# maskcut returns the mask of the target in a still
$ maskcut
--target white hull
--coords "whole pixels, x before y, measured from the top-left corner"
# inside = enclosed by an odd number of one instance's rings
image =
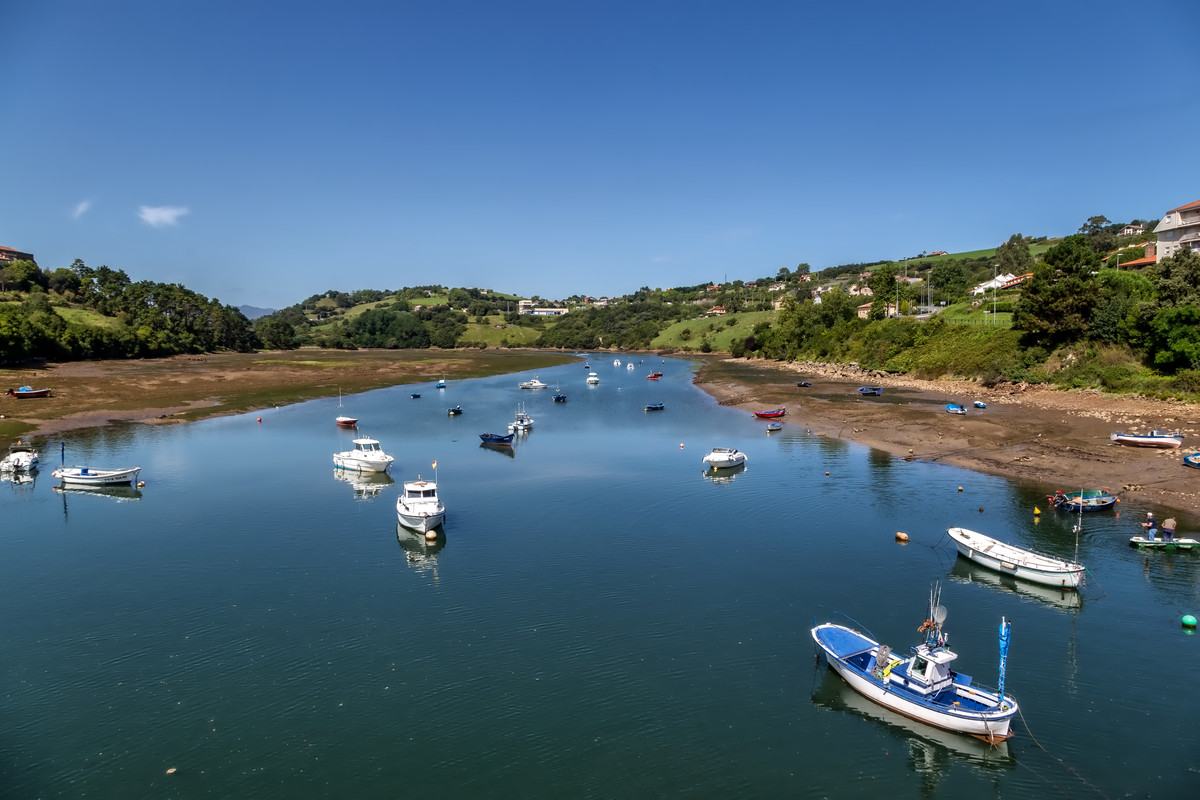
[[[369,473],[385,473],[393,461],[391,457],[384,459],[366,459],[346,454],[334,454],[333,459],[334,465],[340,469]]]
[[[947,532],[962,556],[989,569],[1039,584],[1062,588],[1076,588],[1082,583],[1085,571],[1083,565],[1029,551],[963,528],[951,528]]]
[[[829,664],[854,690],[870,700],[905,716],[933,726],[990,740],[1001,740],[1010,737],[1010,723],[1017,710],[1015,704],[1009,708],[1003,717],[985,717],[981,714],[965,712],[951,712],[935,710],[890,691],[865,677],[835,657],[827,657]],[[966,687],[959,689],[960,693],[969,692],[995,700],[995,695]]]
[[[435,482],[418,480],[404,484],[402,493],[395,504],[399,523],[405,527],[418,532],[425,533],[443,525],[446,511],[444,506],[437,495],[437,487]]]
[[[745,463],[746,457],[744,453],[736,450],[730,450],[723,448],[718,448],[703,457],[703,461],[708,468],[715,469],[726,469],[739,466]]]
[[[1131,434],[1112,434],[1109,439],[1115,443],[1130,446],[1172,449],[1182,447],[1182,437],[1162,436],[1142,436]]]
[[[32,471],[38,467],[39,460],[36,453],[21,451],[10,454],[0,461],[0,472],[13,472]]]
[[[99,470],[83,467],[63,467],[52,472],[52,476],[61,480],[68,485],[93,486],[104,486],[130,484],[136,480],[140,467],[115,470]]]

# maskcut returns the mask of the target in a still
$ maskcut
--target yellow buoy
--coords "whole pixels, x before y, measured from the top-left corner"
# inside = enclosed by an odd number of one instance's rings
[[[958,485],[957,490],[960,493],[964,492],[963,491],[963,487]]]
[[[1034,514],[1036,515],[1040,515],[1042,513],[1039,508],[1035,506],[1034,510]]]

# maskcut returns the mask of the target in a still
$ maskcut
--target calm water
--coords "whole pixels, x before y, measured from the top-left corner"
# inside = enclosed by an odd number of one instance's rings
[[[1194,676],[1200,640],[1180,629],[1180,616],[1200,612],[1200,557],[1136,552],[1124,543],[1148,509],[1127,503],[1114,513],[1084,516],[1078,555],[1093,573],[1083,597],[1016,584],[958,562],[943,530],[958,524],[1070,557],[1077,545],[1069,517],[1031,512],[1055,486],[1025,486],[936,464],[913,463],[808,432],[796,414],[771,438],[746,412],[723,408],[693,386],[689,362],[653,359],[631,372],[606,357],[591,362],[603,382],[588,388],[582,364],[477,380],[382,390],[342,399],[346,410],[397,459],[391,479],[356,483],[336,476],[329,457],[354,435],[334,428],[337,398],[175,427],[121,426],[67,436],[67,461],[98,466],[142,465],[146,488],[119,497],[52,490],[60,440],[41,442],[44,470],[33,486],[0,485],[0,645],[0,797],[745,797],[1192,796],[1199,777]],[[915,643],[930,583],[941,578],[960,669],[995,686],[996,628],[1002,614],[1015,622],[1006,688],[1023,706],[1016,737],[1001,751],[905,721],[859,699],[817,660],[808,629],[840,610],[898,649]],[[394,507],[400,480],[435,474],[449,517],[436,546],[397,528]],[[536,423],[510,454],[480,447],[478,432],[501,432],[522,400]],[[713,446],[735,446],[750,454],[747,468],[719,480],[702,475],[700,459]],[[553,390],[518,391],[516,381],[535,375],[569,394],[568,404],[552,403]]]

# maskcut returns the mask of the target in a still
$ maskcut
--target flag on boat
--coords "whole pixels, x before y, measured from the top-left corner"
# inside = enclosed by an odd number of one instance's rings
[[[435,459],[432,464],[432,468],[436,469],[437,467],[437,463]]]
[[[1010,640],[1011,625],[1003,616],[999,630],[1000,661],[999,664],[999,680],[998,693],[1000,697],[1001,705],[1002,709],[1004,706],[1004,689],[1006,665],[1009,644]]]

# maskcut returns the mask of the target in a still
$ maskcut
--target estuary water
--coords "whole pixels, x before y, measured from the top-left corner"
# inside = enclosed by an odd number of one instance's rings
[[[1136,551],[1125,543],[1148,509],[1129,503],[1082,519],[1046,510],[1045,494],[1077,487],[1027,486],[938,464],[911,462],[806,430],[801,406],[791,406],[782,432],[767,435],[764,422],[720,405],[693,385],[694,363],[648,357],[634,370],[594,357],[600,384],[588,387],[582,363],[508,376],[391,388],[336,398],[178,426],[117,425],[39,441],[44,468],[33,484],[0,484],[0,796],[7,798],[778,797],[1192,797],[1200,775],[1194,674],[1200,640],[1180,627],[1181,616],[1200,613],[1200,556]],[[997,628],[1002,615],[1014,623],[1005,689],[1022,705],[1015,738],[998,748],[922,726],[860,700],[817,657],[809,628],[843,611],[900,652],[916,643],[931,583],[941,580],[957,667],[986,686],[997,684]],[[958,525],[1083,562],[1091,572],[1083,594],[1022,585],[960,562],[943,531]],[[402,480],[437,479],[449,516],[435,544],[397,527],[394,505]],[[390,478],[356,479],[335,472],[330,458],[357,434],[333,426],[347,412],[396,459]],[[53,489],[61,448],[68,462],[100,467],[142,466],[143,489],[107,494]],[[480,446],[479,432],[504,432],[520,402],[536,422],[509,452]],[[702,472],[701,457],[716,445],[746,451],[746,468],[715,477]],[[550,390],[518,391],[517,381],[537,375]],[[1180,535],[1195,534],[1195,520],[1181,519]],[[557,385],[569,401],[551,402]]]

